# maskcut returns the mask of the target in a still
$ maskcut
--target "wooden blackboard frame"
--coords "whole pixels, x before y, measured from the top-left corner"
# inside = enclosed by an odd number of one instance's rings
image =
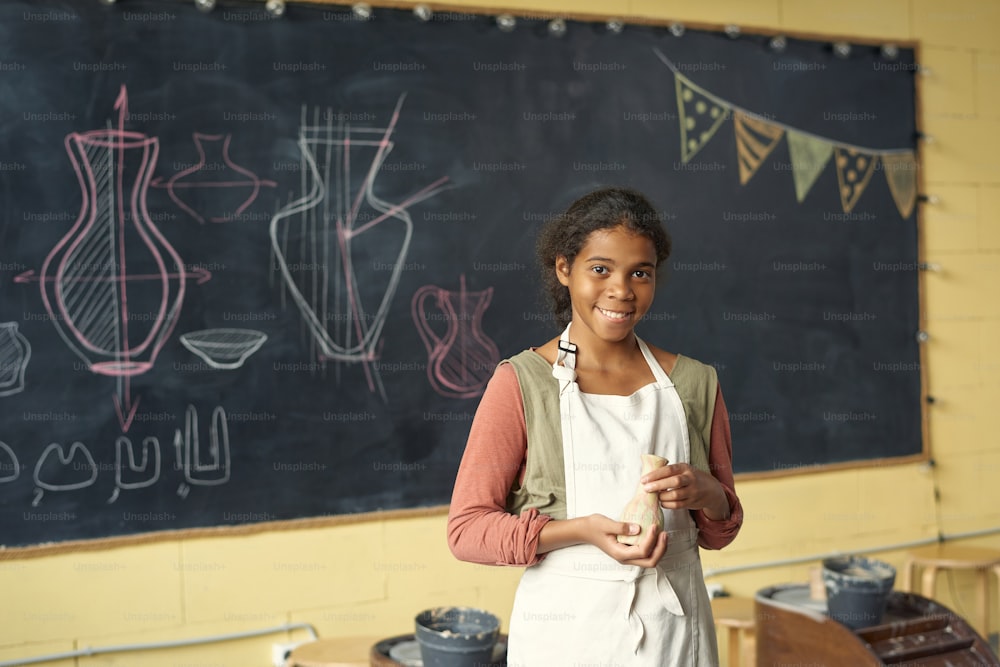
[[[265,522],[232,526],[219,526],[160,531],[133,535],[117,536],[0,549],[0,560],[30,556],[39,556],[71,551],[109,548],[167,540],[191,539],[222,535],[239,535],[288,529],[308,529],[347,524],[362,521],[398,519],[445,514],[447,505],[412,509],[401,509]],[[763,472],[739,473],[737,482],[760,479],[771,479],[792,475],[889,465],[905,465],[930,459],[929,446],[926,346],[919,347],[922,452],[911,456],[861,460]],[[591,13],[527,12],[517,9],[456,6],[446,6],[446,11],[489,16],[503,14],[534,19],[561,18],[586,22],[602,22],[614,18],[629,24],[668,27],[668,21],[638,17],[623,17]],[[779,33],[798,39],[826,42],[846,41],[852,44],[877,46],[890,41],[841,35],[747,27],[742,29],[745,34],[772,35]],[[918,204],[916,212],[918,262],[924,263],[924,227],[922,209]],[[684,25],[690,29],[711,32],[724,32],[725,26],[721,24],[684,21]],[[922,125],[921,80],[918,75],[915,79],[915,117],[918,127]],[[921,271],[918,275],[918,296],[920,316],[923,322],[925,310],[924,278]],[[414,5],[396,2],[374,3],[373,9],[410,9]],[[920,42],[891,40],[897,45],[914,50],[916,62],[920,62]],[[350,6],[349,3],[315,0],[304,4]],[[918,193],[925,193],[924,174],[918,168]],[[917,154],[919,163],[920,151],[918,146]]]

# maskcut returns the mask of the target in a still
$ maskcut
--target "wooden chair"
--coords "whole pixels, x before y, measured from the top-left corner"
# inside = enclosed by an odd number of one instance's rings
[[[725,628],[727,631],[728,667],[754,667],[756,663],[755,629],[756,627],[754,602],[753,598],[737,597],[718,597],[711,600],[715,625],[719,628]]]
[[[905,590],[918,593],[927,598],[935,598],[937,576],[940,571],[957,570],[973,570],[977,572],[976,603],[977,618],[974,626],[982,636],[988,637],[990,624],[989,585],[989,575],[991,571],[996,574],[1000,582],[1000,550],[963,546],[945,542],[914,549],[908,555],[904,568],[902,585]],[[914,589],[914,579],[917,568],[922,568],[921,586],[919,591]]]

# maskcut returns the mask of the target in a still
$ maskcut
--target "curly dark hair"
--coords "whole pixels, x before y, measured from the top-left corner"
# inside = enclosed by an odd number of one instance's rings
[[[550,219],[542,227],[536,245],[536,257],[541,271],[542,285],[556,323],[560,328],[564,328],[573,317],[569,290],[559,282],[554,270],[557,257],[565,257],[571,266],[593,231],[621,226],[652,241],[655,247],[657,270],[671,253],[671,240],[656,210],[644,195],[634,189],[611,187],[594,191],[573,202],[565,212]]]

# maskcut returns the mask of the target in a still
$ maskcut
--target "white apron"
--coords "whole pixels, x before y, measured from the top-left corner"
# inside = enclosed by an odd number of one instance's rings
[[[715,632],[696,542],[697,527],[687,510],[663,510],[668,538],[668,550],[655,569],[622,565],[592,545],[579,545],[548,552],[540,563],[526,569],[517,590],[509,626],[508,667],[556,667],[574,665],[657,667],[714,667],[718,662]],[[683,406],[674,386],[644,342],[636,340],[656,380],[628,396],[583,394],[575,381],[575,346],[569,342],[569,325],[562,335],[553,374],[560,382],[560,403],[566,486],[567,519],[600,513],[616,519],[637,490],[643,452],[666,457],[670,463],[689,462],[689,437]]]

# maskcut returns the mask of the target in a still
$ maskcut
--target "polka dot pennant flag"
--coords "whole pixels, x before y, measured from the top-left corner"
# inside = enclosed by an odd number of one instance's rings
[[[716,101],[678,72],[675,79],[680,124],[682,161],[686,163],[710,140],[720,126],[728,117],[729,108]]]
[[[853,148],[846,148],[836,147],[834,151],[836,168],[840,190],[840,196],[844,213],[850,213],[868,184],[874,171],[877,155],[861,152]]]

